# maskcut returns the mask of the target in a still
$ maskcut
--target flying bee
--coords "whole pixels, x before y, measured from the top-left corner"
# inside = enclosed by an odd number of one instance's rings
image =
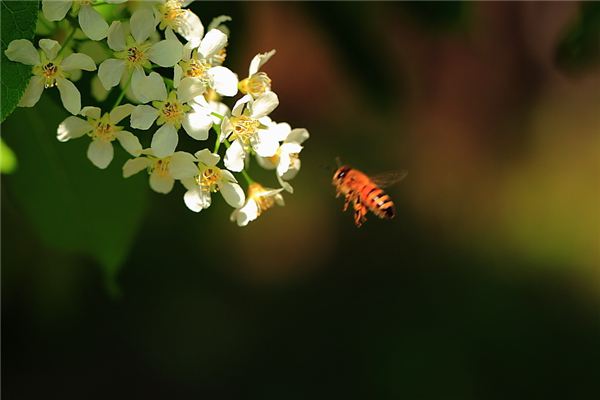
[[[354,169],[346,165],[342,165],[336,171],[333,176],[332,183],[336,188],[336,198],[342,195],[346,196],[343,211],[346,211],[351,203],[353,204],[355,225],[359,227],[367,220],[366,215],[369,210],[378,217],[384,219],[392,219],[395,215],[395,209],[394,204],[389,195],[388,195],[381,189],[398,182],[406,177],[407,173],[406,170],[382,174],[371,177],[356,169]]]

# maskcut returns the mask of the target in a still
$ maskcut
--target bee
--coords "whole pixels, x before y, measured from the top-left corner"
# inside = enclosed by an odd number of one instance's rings
[[[345,195],[345,203],[342,211],[346,211],[351,203],[353,204],[355,225],[359,227],[367,220],[366,215],[369,210],[378,217],[382,219],[392,219],[395,215],[395,206],[389,195],[387,195],[381,188],[386,187],[398,182],[406,177],[407,173],[406,170],[382,174],[371,177],[360,171],[352,168],[346,165],[342,165],[335,172],[332,179],[332,183],[336,188],[336,198],[341,195]]]

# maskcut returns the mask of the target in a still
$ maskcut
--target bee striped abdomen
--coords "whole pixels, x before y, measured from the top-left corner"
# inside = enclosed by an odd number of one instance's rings
[[[361,200],[370,211],[380,218],[387,219],[392,219],[395,215],[394,205],[389,196],[381,189],[374,184],[370,183],[363,188],[360,193]]]

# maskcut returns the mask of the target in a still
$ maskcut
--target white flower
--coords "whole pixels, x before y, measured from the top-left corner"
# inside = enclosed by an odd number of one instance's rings
[[[114,140],[118,140],[123,148],[132,155],[138,157],[141,153],[142,147],[137,137],[131,133],[122,129],[122,127],[116,125],[123,119],[130,115],[133,109],[133,105],[127,104],[116,107],[111,112],[101,115],[101,108],[93,107],[84,107],[81,111],[81,115],[87,117],[87,120],[75,116],[71,116],[65,119],[59,126],[57,130],[57,137],[59,141],[63,142],[80,137],[86,134],[91,137],[92,141],[88,148],[87,155],[93,164],[99,168],[104,169],[109,165],[113,158],[114,151],[112,143]]]
[[[123,176],[127,178],[145,169],[150,174],[149,183],[151,188],[156,192],[166,194],[172,190],[176,179],[180,180],[192,178],[198,173],[198,168],[195,163],[196,159],[192,154],[185,152],[176,152],[163,157],[155,157],[151,149],[142,150],[142,156],[127,161],[123,166]]]
[[[51,21],[58,21],[63,20],[70,9],[73,9],[73,15],[78,15],[79,25],[86,36],[93,40],[98,41],[104,39],[107,35],[109,27],[107,23],[101,15],[94,9],[91,0],[85,0],[65,1],[63,0],[42,0],[42,11],[44,16]],[[106,0],[107,3],[121,3],[127,0]]]
[[[239,88],[242,93],[251,95],[254,99],[265,93],[271,91],[271,80],[265,72],[260,71],[260,68],[276,53],[275,49],[268,52],[259,54],[254,57],[250,64],[248,77],[239,82]]]
[[[255,182],[249,186],[245,204],[240,208],[233,211],[230,217],[231,221],[237,222],[238,226],[245,226],[250,222],[256,219],[265,211],[270,208],[275,204],[282,206],[284,205],[283,196],[279,193],[284,189],[277,189],[265,188],[261,185]]]
[[[262,157],[271,157],[275,154],[279,146],[278,136],[268,124],[271,120],[265,117],[280,104],[275,93],[269,92],[264,94],[255,100],[249,95],[244,96],[235,104],[230,117],[225,117],[221,125],[222,139],[228,138],[232,142],[226,153],[224,160],[225,165],[230,171],[239,172],[244,168],[244,161],[248,152],[252,151]]]
[[[177,32],[195,47],[199,44],[204,32],[204,28],[199,17],[191,11],[183,8],[190,4],[193,0],[162,0],[158,6],[154,8],[156,18],[160,22],[159,29],[164,30],[169,30]]]
[[[167,94],[167,89],[161,76],[153,71],[147,78],[144,88],[145,96],[153,101],[152,105],[138,105],[132,113],[131,124],[133,128],[145,130],[149,129],[155,120],[160,127],[153,136],[151,147],[156,157],[163,157],[174,152],[178,142],[178,136],[177,132],[182,126],[189,136],[197,140],[206,140],[213,121],[210,115],[210,110],[203,106],[195,103],[186,104],[199,94],[202,89],[198,86],[182,84],[176,90]]]
[[[96,70],[96,65],[89,56],[79,53],[73,53],[64,58],[60,54],[61,47],[58,42],[50,39],[40,39],[39,44],[41,51],[36,50],[30,41],[23,39],[11,41],[5,53],[8,59],[14,61],[33,66],[33,75],[18,105],[22,107],[32,107],[37,103],[44,89],[57,86],[64,107],[72,114],[76,115],[81,110],[81,98],[79,90],[68,78],[73,73],[80,70],[92,71]]]
[[[151,68],[151,62],[163,67],[173,67],[181,58],[183,45],[172,34],[164,40],[154,43],[148,41],[149,36],[155,31],[156,24],[151,10],[147,8],[141,8],[134,12],[130,20],[130,34],[126,31],[126,27],[119,21],[113,22],[109,28],[107,41],[110,48],[115,51],[114,56],[117,58],[110,58],[102,62],[99,67],[98,75],[105,89],[109,90],[121,81],[127,81],[131,74],[131,89],[140,102],[144,103],[148,101],[144,96],[142,91],[145,80],[144,68]]]
[[[238,80],[237,75],[227,68],[219,65],[215,65],[213,61],[216,55],[224,53],[224,48],[227,43],[227,37],[224,33],[217,29],[211,29],[200,43],[198,48],[196,49],[189,43],[183,47],[182,59],[174,68],[174,86],[176,87],[180,84],[189,80],[194,81],[206,90],[212,89],[220,95],[234,97],[237,93]]]
[[[279,132],[284,133],[283,142],[279,147],[275,155],[271,157],[263,157],[257,156],[257,161],[263,168],[270,169],[276,169],[276,174],[279,182],[282,187],[289,192],[293,194],[293,187],[287,181],[293,179],[300,169],[301,165],[299,154],[303,148],[301,144],[310,137],[307,129],[296,129],[290,130],[289,125],[285,123],[278,124]]]
[[[203,209],[208,208],[211,204],[211,192],[220,191],[223,197],[228,204],[236,209],[244,205],[245,195],[243,191],[232,174],[228,171],[220,168],[216,166],[220,159],[220,155],[212,153],[206,148],[194,154],[198,160],[198,174],[193,178],[182,180],[182,184],[188,189],[184,196],[184,202],[189,209],[195,212],[199,212]]]

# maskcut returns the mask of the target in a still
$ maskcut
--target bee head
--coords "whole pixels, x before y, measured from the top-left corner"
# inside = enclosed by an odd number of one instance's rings
[[[333,176],[333,180],[334,184],[342,180],[346,175],[351,168],[348,166],[344,165],[339,167],[336,171]]]

